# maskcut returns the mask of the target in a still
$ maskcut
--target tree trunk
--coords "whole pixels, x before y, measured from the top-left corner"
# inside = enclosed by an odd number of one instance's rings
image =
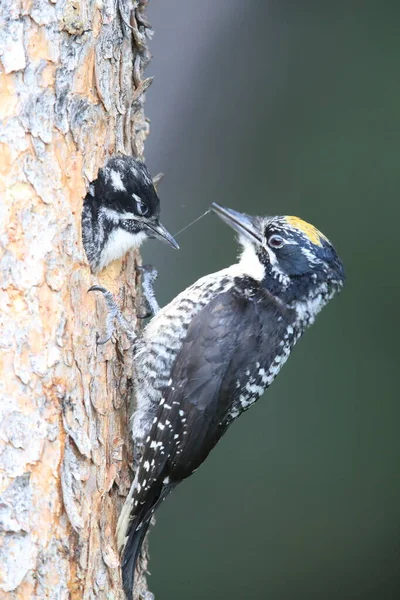
[[[116,521],[131,480],[128,420],[128,403],[132,386],[132,360],[129,344],[123,335],[116,343],[96,347],[96,332],[102,334],[105,312],[103,298],[87,293],[88,287],[99,281],[121,299],[126,315],[135,315],[136,293],[135,255],[113,264],[99,277],[91,276],[81,242],[81,211],[88,181],[95,179],[97,171],[114,151],[140,157],[148,128],[143,112],[143,94],[150,82],[141,78],[149,57],[146,41],[146,24],[143,12],[147,1],[39,0],[11,2],[0,0],[0,349],[0,599],[40,599],[123,598],[115,536]],[[143,573],[138,579],[138,589],[145,596],[146,585]]]

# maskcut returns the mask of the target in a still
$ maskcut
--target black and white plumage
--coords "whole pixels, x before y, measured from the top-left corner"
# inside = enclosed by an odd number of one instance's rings
[[[110,262],[121,257],[129,250],[139,247],[146,238],[158,238],[168,243],[175,248],[179,248],[178,244],[159,221],[160,209],[160,201],[150,175],[144,163],[129,156],[115,156],[109,160],[106,166],[99,170],[97,179],[91,183],[83,204],[82,217],[82,240],[92,272],[97,273],[107,266]]]
[[[213,204],[213,210],[238,232],[243,251],[238,263],[217,273],[205,276],[179,295],[153,318],[136,344],[137,408],[133,416],[133,440],[140,448],[141,456],[135,478],[118,522],[118,543],[122,552],[122,566],[124,590],[128,598],[132,597],[135,566],[152,515],[163,499],[184,479],[191,475],[205,459],[232,422],[255,402],[272,382],[289,355],[295,343],[320,310],[342,287],[344,280],[343,266],[333,247],[325,237],[312,226],[295,217],[252,217]]]

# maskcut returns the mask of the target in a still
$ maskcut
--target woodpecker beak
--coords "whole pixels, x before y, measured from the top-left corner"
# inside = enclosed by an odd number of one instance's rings
[[[215,203],[211,203],[211,210],[216,213],[219,217],[233,229],[250,240],[250,241],[254,243],[262,244],[262,240],[256,218],[250,216],[231,209],[225,208]]]
[[[151,231],[154,237],[159,239],[167,243],[175,249],[179,249],[179,245],[176,241],[163,225],[159,223],[155,223],[155,224],[147,222],[146,224]]]

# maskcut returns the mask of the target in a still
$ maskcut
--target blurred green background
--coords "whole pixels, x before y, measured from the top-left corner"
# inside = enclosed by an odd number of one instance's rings
[[[148,94],[146,111],[151,120],[151,135],[146,145],[146,158],[152,173],[166,172],[161,188],[163,222],[173,233],[203,212],[212,201],[255,214],[296,214],[311,222],[331,238],[344,262],[348,279],[344,292],[325,309],[297,347],[275,383],[262,399],[234,425],[200,470],[174,493],[158,512],[157,523],[150,536],[151,564],[150,588],[159,600],[236,600],[351,599],[386,600],[400,598],[399,361],[399,264],[400,2],[331,2],[235,0],[152,0],[148,13],[156,32],[151,48],[155,57],[146,74],[157,76]],[[155,242],[145,245],[144,258],[159,268],[158,296],[164,304],[199,276],[233,263],[237,252],[233,232],[215,217],[209,215],[178,237],[182,249],[178,254]]]

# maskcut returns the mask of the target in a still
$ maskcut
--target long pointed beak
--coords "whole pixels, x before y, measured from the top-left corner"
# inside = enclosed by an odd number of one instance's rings
[[[256,218],[236,211],[232,209],[222,207],[216,203],[211,203],[211,210],[217,214],[223,221],[240,234],[248,238],[253,242],[262,243],[261,233],[258,226]]]
[[[157,238],[167,243],[175,249],[179,249],[179,245],[173,237],[161,223],[153,224],[147,223],[147,225],[152,232],[155,238]]]

